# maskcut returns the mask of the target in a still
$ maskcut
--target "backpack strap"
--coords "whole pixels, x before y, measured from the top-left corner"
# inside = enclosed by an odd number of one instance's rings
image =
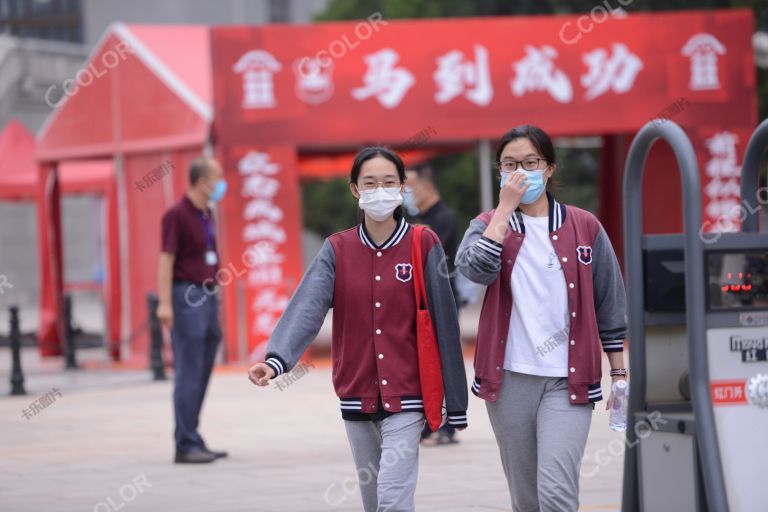
[[[428,309],[428,302],[426,293],[423,269],[422,244],[421,245],[422,234],[425,226],[421,225],[417,225],[413,227],[414,229],[412,243],[412,262],[414,267],[413,271],[414,281],[414,290],[417,307],[417,309]]]

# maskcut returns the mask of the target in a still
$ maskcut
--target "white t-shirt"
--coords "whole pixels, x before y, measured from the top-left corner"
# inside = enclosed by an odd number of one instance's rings
[[[566,377],[568,365],[568,345],[569,323],[567,289],[564,273],[549,237],[548,217],[530,217],[523,214],[525,237],[511,273],[511,286],[513,303],[504,362],[504,369],[527,374],[554,377]]]

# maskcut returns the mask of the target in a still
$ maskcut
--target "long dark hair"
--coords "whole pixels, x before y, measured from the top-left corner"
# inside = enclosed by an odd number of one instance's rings
[[[507,144],[520,138],[524,138],[528,139],[539,154],[547,161],[548,165],[556,165],[556,156],[553,143],[550,137],[545,131],[538,127],[533,125],[519,125],[506,132],[498,142],[495,161],[499,162],[503,151]],[[557,184],[551,176],[547,183],[547,190],[551,192],[557,188]]]
[[[350,173],[350,183],[357,183],[362,166],[366,161],[379,156],[385,158],[393,163],[396,168],[401,185],[406,179],[404,162],[395,152],[384,146],[369,146],[361,149],[357,154],[354,160]],[[402,218],[402,208],[398,206],[392,215],[397,219]]]

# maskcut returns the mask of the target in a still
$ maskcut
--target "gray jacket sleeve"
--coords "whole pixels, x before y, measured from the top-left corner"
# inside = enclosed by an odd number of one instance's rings
[[[488,225],[478,219],[473,219],[470,223],[458,250],[455,263],[458,270],[471,281],[484,285],[489,285],[496,280],[501,268],[501,259],[502,245],[495,241],[482,235]]]
[[[430,250],[427,256],[425,270],[425,285],[430,314],[435,329],[439,347],[447,413],[449,426],[460,428],[468,426],[466,413],[468,402],[467,381],[461,344],[457,310],[450,283],[447,262],[442,246],[437,242]]]
[[[320,251],[307,270],[271,335],[268,343],[265,363],[275,371],[275,377],[292,369],[311,342],[315,339],[332,304],[335,276],[335,254],[330,242],[326,239]]]
[[[593,259],[592,263],[593,289],[595,308],[599,333],[603,348],[605,352],[619,352],[623,350],[624,340],[627,336],[626,303],[625,289],[620,267],[610,240],[602,226],[593,245]]]

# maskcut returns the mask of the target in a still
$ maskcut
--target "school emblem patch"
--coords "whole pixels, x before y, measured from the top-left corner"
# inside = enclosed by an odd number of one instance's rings
[[[592,246],[578,246],[577,249],[578,261],[584,265],[588,265],[592,263]]]
[[[409,282],[412,278],[412,264],[408,263],[400,263],[395,265],[396,275],[396,279],[402,282]]]

